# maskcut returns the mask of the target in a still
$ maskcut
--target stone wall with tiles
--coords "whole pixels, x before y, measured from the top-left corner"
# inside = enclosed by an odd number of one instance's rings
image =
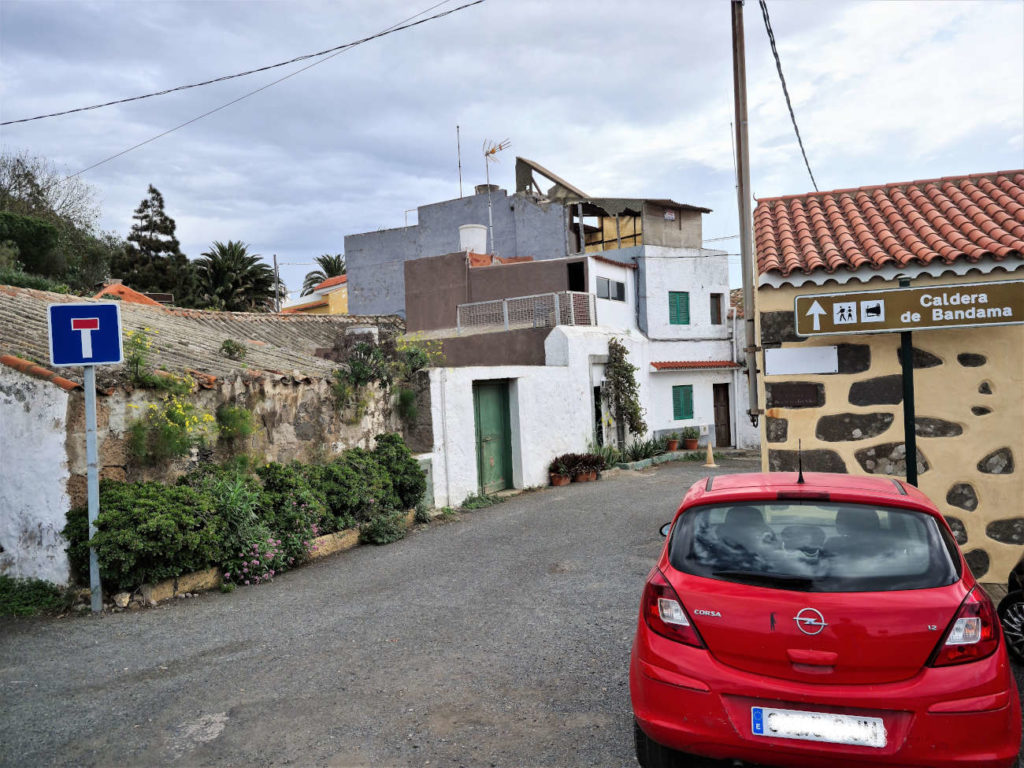
[[[221,404],[246,407],[253,413],[256,430],[250,437],[233,441],[217,439],[216,423],[211,424],[211,441],[184,458],[152,467],[143,467],[129,455],[128,438],[130,424],[144,415],[150,404],[161,404],[160,390],[114,389],[97,397],[97,419],[100,477],[118,480],[170,482],[201,461],[221,461],[244,452],[259,461],[320,461],[351,447],[373,448],[377,433],[407,431],[412,444],[423,443],[422,431],[431,431],[421,416],[410,428],[402,423],[388,394],[371,388],[364,413],[356,419],[351,410],[339,410],[328,380],[265,375],[257,377],[237,377],[211,380],[187,397],[199,412],[213,414]],[[84,395],[80,388],[69,391],[39,377],[0,364],[0,574],[43,579],[58,584],[67,584],[69,571],[62,531],[69,508],[86,504],[87,472]],[[430,417],[429,383],[424,374],[418,385],[420,413]]]
[[[218,439],[216,424],[211,424],[211,440],[186,457],[155,467],[142,466],[129,455],[129,426],[145,414],[150,404],[161,404],[161,392],[153,390],[117,390],[98,398],[97,414],[101,477],[133,481],[170,481],[202,461],[220,462],[243,453],[263,462],[319,461],[352,447],[373,448],[375,434],[404,431],[390,397],[375,387],[370,389],[364,413],[356,419],[352,410],[340,410],[327,380],[265,375],[255,379],[238,377],[217,380],[210,388],[200,388],[187,398],[199,412],[213,415],[222,404],[245,408],[252,412],[255,431],[250,437],[232,440]],[[67,437],[68,494],[73,504],[85,503],[86,478],[84,397],[80,390],[73,393],[68,404]]]
[[[913,332],[913,353],[919,486],[945,514],[975,575],[984,581],[1003,582],[1024,550],[1024,375],[1024,325]],[[906,463],[903,429],[902,386],[899,333],[800,338],[794,332],[793,299],[800,293],[827,293],[895,287],[880,279],[866,283],[776,288],[761,286],[757,298],[763,348],[837,345],[839,372],[825,375],[771,376],[761,378],[761,396],[766,408],[761,457],[766,471],[795,471],[798,441],[802,445],[804,470],[874,474],[905,477]],[[914,286],[1007,279],[1015,275],[997,274],[915,279]]]

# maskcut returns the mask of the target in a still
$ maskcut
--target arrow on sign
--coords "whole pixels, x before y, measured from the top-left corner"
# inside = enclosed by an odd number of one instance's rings
[[[813,330],[818,331],[820,330],[820,316],[827,313],[816,299],[807,311],[807,315],[812,316],[813,322]]]

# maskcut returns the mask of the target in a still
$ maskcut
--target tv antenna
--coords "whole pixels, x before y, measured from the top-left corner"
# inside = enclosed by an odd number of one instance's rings
[[[506,138],[500,142],[496,143],[492,141],[485,141],[483,145],[483,153],[485,161],[485,173],[488,195],[488,223],[489,253],[496,255],[496,251],[493,236],[493,216],[491,187],[489,179],[489,166],[491,162],[498,162],[497,153],[509,148],[511,144],[510,140]]]

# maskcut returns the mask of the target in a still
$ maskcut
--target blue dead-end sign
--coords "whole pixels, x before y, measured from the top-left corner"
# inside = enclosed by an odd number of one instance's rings
[[[49,343],[51,364],[56,367],[113,364],[119,364],[123,360],[120,308],[119,303],[70,303],[66,304],[49,304],[48,309]]]

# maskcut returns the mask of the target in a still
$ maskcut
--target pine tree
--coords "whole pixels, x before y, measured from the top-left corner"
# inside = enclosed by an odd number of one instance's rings
[[[114,258],[111,264],[111,277],[119,278],[128,286],[138,291],[169,293],[174,295],[174,304],[181,306],[196,306],[196,276],[194,267],[180,249],[180,245],[175,235],[176,223],[164,210],[164,198],[153,185],[149,185],[147,197],[141,201],[133,214],[134,221],[123,254]]]

